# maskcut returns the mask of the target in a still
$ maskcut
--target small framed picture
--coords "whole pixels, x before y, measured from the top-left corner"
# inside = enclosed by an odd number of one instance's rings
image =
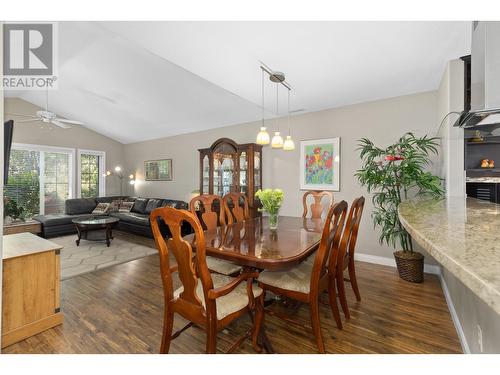
[[[173,177],[172,172],[172,159],[163,159],[159,160],[152,160],[144,162],[145,168],[145,181],[172,181]]]
[[[314,140],[300,141],[300,148],[301,152],[300,161],[300,190],[319,190],[340,191],[340,138],[336,138],[320,139]]]

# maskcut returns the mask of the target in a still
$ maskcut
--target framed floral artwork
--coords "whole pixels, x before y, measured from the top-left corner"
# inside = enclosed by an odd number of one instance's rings
[[[340,138],[334,138],[313,140],[301,141],[300,146],[301,153],[300,160],[300,190],[319,190],[340,191]]]
[[[161,160],[153,160],[145,161],[145,181],[170,181],[173,179],[172,174],[172,159],[163,159]]]

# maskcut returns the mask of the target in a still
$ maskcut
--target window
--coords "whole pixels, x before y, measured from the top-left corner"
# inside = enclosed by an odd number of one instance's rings
[[[18,208],[22,207],[24,217],[32,217],[40,213],[40,181],[39,177],[40,165],[40,152],[34,151],[12,149],[10,159],[8,175],[8,184],[4,186],[4,199],[15,202]]]
[[[33,145],[13,144],[10,159],[8,184],[4,188],[4,196],[15,203],[21,210],[20,217],[30,218],[38,214],[64,213],[64,201],[73,196],[73,190],[74,150],[72,149]]]
[[[78,153],[79,157],[78,192],[78,196],[83,198],[90,197],[105,196],[105,181],[103,175],[105,171],[105,152],[86,150],[79,150]]]

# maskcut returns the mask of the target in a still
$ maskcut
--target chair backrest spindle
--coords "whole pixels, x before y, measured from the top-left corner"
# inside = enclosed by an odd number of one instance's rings
[[[226,224],[225,219],[225,211],[223,199],[219,196],[215,195],[203,194],[191,199],[189,206],[190,211],[196,216],[198,216],[203,226],[208,230],[215,229],[217,226]]]
[[[329,192],[325,191],[307,191],[303,196],[303,213],[302,217],[306,218],[308,214],[309,210],[307,203],[307,198],[311,195],[314,199],[313,203],[310,206],[311,218],[316,219],[321,218],[326,207],[330,207],[333,203],[333,194]],[[322,205],[322,201],[325,196],[328,201],[327,205]]]
[[[249,218],[249,210],[248,201],[246,195],[242,193],[233,192],[226,194],[223,198],[226,214],[228,224],[232,224],[234,222],[240,222],[245,220]]]
[[[150,216],[150,220],[155,241],[160,254],[160,264],[161,272],[165,293],[165,298],[167,302],[173,299],[173,291],[172,270],[169,263],[169,252],[173,254],[177,263],[177,270],[183,289],[178,298],[182,299],[187,303],[202,308],[202,304],[196,293],[196,289],[199,277],[202,283],[205,296],[213,287],[213,283],[206,262],[206,254],[204,233],[200,223],[194,214],[186,210],[180,210],[169,207],[163,207],[153,210]],[[193,257],[193,253],[192,244],[182,238],[181,225],[185,222],[189,223],[194,231],[195,235],[196,257]],[[159,228],[158,220],[162,220],[168,227],[172,237],[166,241],[162,235]]]
[[[348,214],[345,227],[343,232],[341,241],[338,266],[340,272],[347,267],[348,263],[346,261],[348,257],[353,259],[349,261],[353,261],[354,254],[360,222],[361,220],[365,202],[365,198],[362,196],[355,199],[352,204]]]
[[[311,290],[318,290],[320,278],[327,272],[330,264],[335,263],[338,253],[341,235],[347,211],[347,204],[344,200],[331,206],[326,216],[319,246],[315,256],[313,268],[311,275]]]

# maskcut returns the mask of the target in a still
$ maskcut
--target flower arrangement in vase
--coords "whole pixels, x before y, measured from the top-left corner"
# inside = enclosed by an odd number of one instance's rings
[[[260,189],[254,194],[260,201],[262,205],[262,209],[258,209],[261,211],[266,211],[269,215],[269,226],[271,230],[276,230],[278,226],[278,216],[281,205],[284,199],[284,192],[280,189],[268,189],[260,190]]]

